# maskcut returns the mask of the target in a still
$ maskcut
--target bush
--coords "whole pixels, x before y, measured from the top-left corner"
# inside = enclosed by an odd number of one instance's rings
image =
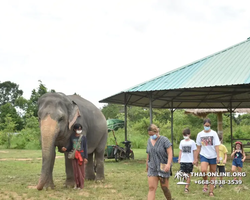
[[[25,147],[27,143],[27,141],[26,141],[24,136],[22,135],[24,134],[19,134],[15,135],[12,139],[11,143],[12,145],[11,147],[15,149],[25,149]]]
[[[37,133],[38,130],[37,129],[25,128],[20,133],[13,136],[11,142],[11,148],[18,149],[33,149],[33,150],[37,149],[41,149],[40,139],[39,134],[39,132]]]
[[[4,145],[7,141],[7,138],[5,133],[1,131],[0,134],[0,145]]]
[[[134,137],[130,140],[132,143],[131,142],[132,148],[140,149],[144,149],[143,148],[145,149],[147,146],[148,137],[146,136],[138,135],[137,135],[133,136]]]
[[[35,140],[33,141],[32,141],[26,144],[25,149],[33,150],[37,150],[41,149],[41,144],[39,140]]]
[[[241,126],[235,126],[233,129],[233,139],[250,139],[249,137],[250,135],[250,131],[249,126],[245,125]],[[231,142],[231,135],[230,128],[228,128],[224,130],[223,133],[224,142],[229,142],[227,143]]]

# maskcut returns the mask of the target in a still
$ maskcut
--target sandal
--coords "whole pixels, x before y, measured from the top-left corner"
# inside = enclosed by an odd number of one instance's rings
[[[206,185],[204,185],[203,190],[203,192],[207,192],[208,190],[208,186]],[[205,188],[205,186],[206,186],[206,187]]]
[[[209,196],[212,197],[214,197],[214,193],[213,192],[209,192]]]
[[[188,187],[187,189],[186,187],[184,190],[185,193],[188,193],[189,191]]]

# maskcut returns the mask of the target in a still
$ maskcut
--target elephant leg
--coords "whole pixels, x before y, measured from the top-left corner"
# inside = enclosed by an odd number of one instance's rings
[[[95,180],[96,176],[95,175],[94,168],[93,153],[89,154],[88,155],[88,163],[86,164],[85,173],[85,179],[88,180]]]
[[[64,152],[65,160],[65,167],[66,177],[65,186],[68,187],[74,187],[75,183],[73,170],[72,161],[73,160],[68,159],[68,152],[66,152],[65,154]]]
[[[95,156],[96,170],[96,179],[97,181],[102,180],[104,180],[104,149],[102,150],[98,152],[98,151],[95,152]]]

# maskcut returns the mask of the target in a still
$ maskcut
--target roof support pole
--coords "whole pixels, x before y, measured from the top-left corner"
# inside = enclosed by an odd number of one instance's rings
[[[174,114],[173,105],[173,101],[171,101],[171,136],[172,150],[173,158],[174,156],[174,151],[173,138],[173,112]]]
[[[124,122],[125,134],[125,141],[127,141],[127,97],[125,92],[124,95],[124,110],[125,118]]]
[[[232,123],[232,102],[230,102],[230,125],[231,139],[231,154],[233,150],[233,136]]]
[[[153,118],[152,107],[152,93],[150,93],[149,97],[149,101],[150,111],[149,109],[150,113],[150,124],[154,123],[153,122]]]
[[[218,135],[221,135],[222,137],[222,142],[223,140],[223,117],[221,112],[217,113],[217,127]]]

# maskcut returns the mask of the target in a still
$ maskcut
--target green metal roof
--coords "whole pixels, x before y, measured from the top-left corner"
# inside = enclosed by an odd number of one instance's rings
[[[149,95],[153,95],[154,103],[154,107],[165,108],[170,107],[170,101],[176,102],[174,107],[185,108],[196,108],[200,107],[205,108],[224,108],[229,106],[229,102],[237,101],[233,107],[241,107],[248,108],[248,104],[240,102],[242,101],[240,100],[249,101],[250,76],[250,37],[247,40],[217,53],[206,57],[177,69],[166,73],[151,80],[130,88],[129,89],[100,101],[104,103],[112,103],[125,104],[139,106],[148,106],[148,101]],[[209,99],[214,99],[214,103],[202,103]],[[215,103],[215,101],[220,101],[220,105]],[[124,99],[124,94],[129,95]],[[190,102],[185,104],[184,102]]]
[[[131,88],[127,90],[127,92],[138,91],[167,90],[172,89],[200,87],[222,86],[229,85],[245,84],[250,83],[250,38],[248,40],[207,57],[177,69],[169,72],[151,80]]]

